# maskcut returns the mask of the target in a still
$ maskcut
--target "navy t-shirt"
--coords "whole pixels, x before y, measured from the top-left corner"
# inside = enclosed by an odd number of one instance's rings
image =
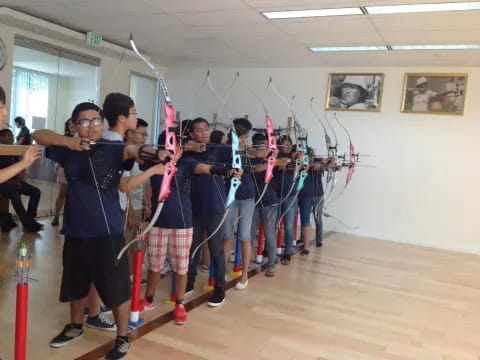
[[[223,214],[225,210],[226,199],[225,182],[222,177],[207,175],[194,175],[192,181],[191,196],[193,215],[198,216],[208,214]],[[193,152],[184,153],[184,158],[192,158],[203,163],[217,165],[231,163],[230,155],[231,149],[227,147],[214,144],[208,144],[206,151],[201,153]]]
[[[154,226],[167,229],[185,229],[193,227],[192,216],[192,206],[190,196],[190,189],[194,171],[198,163],[194,158],[181,158],[177,163],[177,172],[171,186],[171,191],[169,196],[165,202],[162,210]],[[158,198],[160,191],[160,187],[163,179],[163,175],[153,175],[150,180],[152,191],[152,214],[156,211],[158,204]]]
[[[22,144],[23,145],[30,145],[32,144],[30,131],[29,130],[26,126],[22,127],[19,133],[16,138],[17,143],[23,136],[24,140]]]
[[[68,183],[68,189],[65,203],[63,227],[61,232],[66,236],[77,238],[96,238],[108,236],[107,223],[111,236],[123,235],[124,221],[124,216],[119,203],[118,187],[107,187],[99,186],[101,202],[99,196],[90,164],[89,156],[97,179],[101,174],[110,173],[122,174],[124,168],[131,166],[131,161],[124,162],[123,154],[126,143],[116,142],[100,139],[104,143],[115,143],[115,145],[105,144],[94,144],[89,151],[73,151],[66,147],[54,146],[48,147],[46,151],[46,157],[58,163],[64,168]],[[105,213],[103,213],[102,204]]]
[[[317,197],[321,197],[323,194],[323,186],[322,181],[323,171],[310,169],[308,173],[308,177],[305,179],[304,186],[301,190],[299,194],[299,198]]]
[[[288,194],[293,185],[294,175],[294,170],[281,170],[275,167],[274,176],[276,179],[276,185],[277,185],[276,189],[279,197],[283,200],[288,196],[296,195],[296,186],[297,185],[293,186],[293,190]],[[298,177],[295,180],[296,183],[298,181]]]
[[[257,206],[270,206],[278,204],[279,200],[278,195],[276,189],[276,184],[277,180],[274,175],[269,184],[265,193],[260,202]],[[254,179],[256,192],[255,197],[255,201],[257,201],[262,193],[266,185],[265,182],[265,176],[266,170],[261,172],[253,172]],[[253,159],[252,162],[254,164],[258,164],[263,161],[259,159]]]

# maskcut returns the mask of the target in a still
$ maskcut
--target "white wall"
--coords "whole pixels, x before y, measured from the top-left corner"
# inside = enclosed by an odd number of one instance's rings
[[[324,153],[323,131],[309,109],[310,98],[315,95],[317,112],[323,113],[325,102],[328,77],[329,72],[384,72],[385,76],[382,111],[378,113],[338,112],[337,116],[349,130],[357,150],[370,156],[361,159],[363,163],[376,165],[376,167],[358,167],[351,183],[342,197],[331,205],[328,211],[348,224],[359,226],[358,230],[345,229],[328,219],[324,222],[336,230],[389,240],[419,244],[448,249],[480,253],[479,239],[480,193],[478,189],[480,170],[476,163],[478,139],[480,132],[480,101],[476,98],[480,92],[480,68],[366,68],[241,69],[211,69],[211,78],[219,93],[225,94],[237,70],[242,81],[262,96],[270,75],[281,94],[287,97],[296,96],[294,106],[301,123],[309,130],[309,144]],[[402,114],[400,110],[404,72],[452,72],[469,74],[464,116]],[[182,118],[186,118],[198,103],[194,116],[206,116],[211,120],[211,114],[220,109],[220,103],[206,86],[200,93],[200,99],[197,94],[206,69],[169,69],[167,80],[171,90],[173,101]],[[233,116],[249,115],[255,125],[263,125],[263,118],[258,101],[242,86],[234,86],[226,106]],[[270,91],[264,99],[275,125],[285,126],[289,112],[287,107]],[[347,151],[348,141],[343,131],[337,130],[342,151]],[[341,175],[340,181],[344,182],[345,176]]]

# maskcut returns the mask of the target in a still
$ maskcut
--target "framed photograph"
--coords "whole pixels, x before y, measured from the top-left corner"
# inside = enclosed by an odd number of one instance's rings
[[[376,73],[360,73],[346,74],[334,73],[329,75],[328,90],[326,104],[326,109],[336,111],[370,111],[379,112],[381,108],[382,93],[384,78],[384,74]]]
[[[401,112],[412,113],[447,114],[454,115],[463,115],[468,74],[445,74],[413,73],[407,73],[405,76]]]

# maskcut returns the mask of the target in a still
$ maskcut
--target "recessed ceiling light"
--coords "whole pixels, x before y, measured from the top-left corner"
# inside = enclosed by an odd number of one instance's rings
[[[391,45],[392,50],[476,50],[480,49],[480,44],[458,44],[454,45]]]
[[[388,50],[387,46],[383,45],[379,45],[377,46],[330,46],[310,47],[309,49],[314,52],[332,52],[353,51],[386,51]]]
[[[459,11],[476,10],[480,10],[480,2],[451,2],[447,3],[442,3],[420,4],[401,5],[373,6],[364,6],[365,10],[370,14],[386,14],[405,13],[428,12],[451,11]]]
[[[284,11],[266,12],[262,12],[263,15],[269,19],[281,19],[298,18],[319,17],[332,16],[355,15],[363,15],[362,11],[358,6],[353,8],[343,8],[321,9],[302,10]]]

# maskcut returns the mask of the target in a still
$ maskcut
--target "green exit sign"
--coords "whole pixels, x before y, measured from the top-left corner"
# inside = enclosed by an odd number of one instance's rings
[[[88,32],[86,36],[86,40],[87,44],[88,44],[99,47],[100,45],[101,47],[102,39],[102,35],[98,33],[91,31],[92,32]]]

